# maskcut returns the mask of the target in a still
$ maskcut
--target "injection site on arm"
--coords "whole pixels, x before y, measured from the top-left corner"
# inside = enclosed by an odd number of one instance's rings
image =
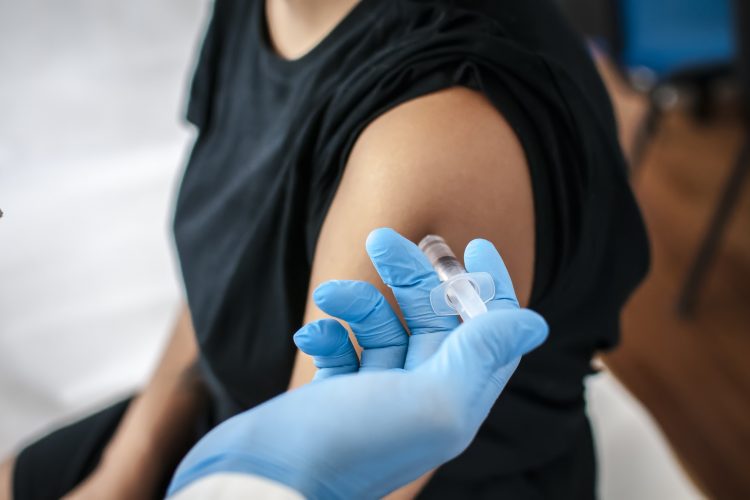
[[[487,312],[486,302],[490,301],[494,296],[495,290],[493,279],[489,273],[483,272],[468,273],[442,237],[435,235],[428,235],[419,242],[419,248],[426,255],[442,283],[430,292],[430,301],[433,311],[438,315],[459,315],[464,322],[472,318]]]

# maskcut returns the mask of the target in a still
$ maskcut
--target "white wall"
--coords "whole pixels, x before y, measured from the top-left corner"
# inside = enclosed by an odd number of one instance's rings
[[[208,6],[206,0],[141,0],[122,2],[95,0],[0,2],[0,207],[5,213],[0,220],[0,455],[40,429],[130,391],[143,380],[153,364],[179,300],[179,284],[169,236],[172,197],[191,134],[181,119],[188,77]]]

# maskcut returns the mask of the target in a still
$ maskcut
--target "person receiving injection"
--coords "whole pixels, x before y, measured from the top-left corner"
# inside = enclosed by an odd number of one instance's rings
[[[382,278],[392,288],[411,335],[407,334],[398,317],[383,296],[370,283],[355,281],[328,281],[317,288],[313,296],[320,309],[348,323],[363,350],[359,359],[343,324],[332,318],[306,324],[293,337],[298,347],[312,357],[318,370],[314,383],[286,393],[226,421],[204,437],[184,458],[172,480],[168,494],[174,499],[254,497],[278,499],[379,498],[458,455],[469,444],[520,361],[520,357],[545,341],[548,325],[537,313],[519,307],[507,270],[494,246],[486,240],[473,240],[465,250],[466,272],[441,238],[430,235],[418,247],[391,229],[378,229],[369,236],[366,249]],[[451,332],[437,327],[445,303],[465,321]],[[340,422],[357,422],[356,427],[342,426]],[[483,296],[491,288],[492,296]]]

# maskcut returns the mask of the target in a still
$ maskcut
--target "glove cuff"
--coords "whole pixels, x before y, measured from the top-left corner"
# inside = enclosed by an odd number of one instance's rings
[[[190,484],[208,475],[220,473],[238,473],[262,477],[287,486],[297,491],[309,499],[344,499],[342,492],[334,491],[329,485],[310,474],[302,474],[287,464],[271,462],[268,457],[249,453],[233,453],[229,454],[220,454],[208,457],[187,469],[177,471],[170,484],[166,496],[171,496]]]

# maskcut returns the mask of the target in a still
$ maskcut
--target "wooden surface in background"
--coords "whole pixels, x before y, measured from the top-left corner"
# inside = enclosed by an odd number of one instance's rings
[[[633,181],[651,238],[652,264],[650,274],[622,312],[623,332],[621,346],[604,360],[616,375],[646,406],[658,422],[689,474],[711,498],[750,499],[750,178],[745,183],[741,201],[735,212],[702,290],[692,320],[680,320],[674,311],[678,293],[740,146],[742,129],[739,120],[729,113],[706,124],[695,123],[686,113],[672,112],[664,118]],[[626,121],[639,114],[631,95],[625,95],[624,100],[615,98],[618,115]],[[633,128],[632,124],[624,123],[624,136]]]

